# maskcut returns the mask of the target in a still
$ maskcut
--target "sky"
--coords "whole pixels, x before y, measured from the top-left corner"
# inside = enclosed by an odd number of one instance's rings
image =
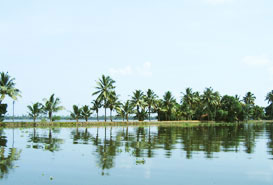
[[[136,1],[128,0],[37,0],[0,0],[0,71],[7,72],[16,79],[16,87],[21,90],[22,96],[15,104],[15,115],[22,115],[27,113],[26,106],[49,97],[54,92],[61,100],[62,104],[67,109],[59,114],[68,115],[73,105],[89,105],[94,98],[92,94],[95,90],[96,82],[102,74],[109,75],[116,81],[116,90],[122,101],[128,99],[134,90],[139,89],[145,91],[149,88],[153,89],[160,97],[169,89],[179,102],[182,94],[188,86],[195,91],[203,92],[206,87],[211,87],[222,95],[226,94],[233,95],[237,94],[242,97],[249,91],[255,94],[257,105],[266,106],[265,97],[267,93],[273,89],[273,0],[140,0]],[[12,100],[7,98],[3,101],[9,104],[8,115],[12,115]]]

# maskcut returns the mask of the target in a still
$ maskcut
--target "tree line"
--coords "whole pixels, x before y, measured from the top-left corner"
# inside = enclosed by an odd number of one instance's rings
[[[99,121],[99,111],[104,108],[104,121],[107,121],[107,108],[110,113],[109,117],[111,122],[113,119],[113,112],[116,112],[116,116],[127,122],[130,116],[133,116],[135,120],[142,121],[147,120],[151,121],[151,115],[155,115],[158,121],[192,120],[220,121],[231,122],[265,119],[273,119],[273,90],[266,95],[265,100],[270,104],[266,107],[262,107],[255,104],[255,100],[256,98],[253,93],[247,92],[243,98],[241,98],[237,95],[234,96],[226,95],[221,96],[219,92],[210,87],[205,89],[202,93],[194,91],[190,88],[186,88],[185,92],[182,92],[182,97],[179,103],[170,91],[167,91],[161,99],[153,90],[149,89],[147,91],[137,90],[134,91],[129,100],[124,102],[120,101],[119,96],[116,92],[115,81],[109,76],[102,75],[96,83],[96,90],[91,94],[96,97],[91,103],[91,105],[85,105],[81,107],[73,105],[70,117],[78,122],[80,118],[86,121],[95,113],[98,121]],[[31,105],[27,106],[29,116],[35,121],[41,115],[46,115],[51,122],[57,118],[53,114],[61,110],[64,110],[59,98],[52,94],[48,99],[44,99],[42,103],[38,102]],[[7,111],[7,104],[2,103],[6,96],[10,97],[14,100],[21,96],[21,92],[15,86],[15,79],[10,77],[8,73],[1,72],[0,87],[1,87],[0,92],[1,96],[0,101],[0,120],[3,121],[4,116]]]

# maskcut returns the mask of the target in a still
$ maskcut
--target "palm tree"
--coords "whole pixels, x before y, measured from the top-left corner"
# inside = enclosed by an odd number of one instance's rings
[[[122,109],[123,103],[120,108],[119,106],[116,110],[118,114],[116,115],[119,116],[122,118],[123,122],[124,122],[126,114],[125,116],[125,112],[123,108]]]
[[[171,119],[172,109],[175,105],[176,101],[174,97],[173,97],[171,92],[169,91],[168,91],[164,94],[163,99],[163,104],[167,111],[166,112],[166,120],[170,121],[169,120]]]
[[[249,92],[248,91],[244,97],[243,96],[243,101],[246,105],[246,116],[248,121],[249,119],[250,112],[252,107],[254,106],[256,97],[255,97],[253,93]]]
[[[37,102],[37,103],[32,104],[34,105],[28,105],[27,107],[29,110],[29,115],[32,119],[33,118],[34,123],[35,123],[38,116],[42,113],[43,113],[43,105],[41,103]]]
[[[183,94],[182,102],[183,108],[186,110],[184,110],[187,115],[187,118],[190,120],[192,120],[192,116],[195,112],[195,110],[194,110],[196,106],[200,99],[199,97],[199,93],[197,92],[193,92],[191,88],[186,88],[186,92],[184,93]]]
[[[16,99],[21,96],[20,93],[20,91],[16,88],[15,87],[15,79],[10,77],[8,73],[1,72],[0,75],[0,122],[3,121],[5,115],[7,111],[7,104],[2,104],[2,101],[5,99],[6,95],[10,97],[14,100],[18,100]]]
[[[220,98],[219,92],[213,92],[213,90],[210,86],[210,88],[206,88],[201,98],[203,105],[203,110],[206,112],[208,116],[208,120],[210,120],[210,118],[214,119],[216,114],[217,107],[220,105],[220,101],[221,97]]]
[[[245,96],[244,98],[243,96],[243,100],[245,104],[250,105],[254,105],[255,103],[254,102],[256,98],[253,93],[249,92],[247,92]]]
[[[123,105],[122,103],[118,110],[120,116],[125,117],[127,122],[129,121],[129,115],[133,113],[133,107],[130,101],[128,99]]]
[[[156,98],[157,98],[157,95],[150,89],[148,89],[148,90],[145,97],[145,102],[147,103],[148,107],[149,122],[150,120],[151,122],[151,118],[150,116],[151,112],[151,108],[154,106]]]
[[[3,100],[4,100],[6,95],[7,95],[13,99],[13,100],[17,100],[17,98],[21,96],[20,94],[20,90],[16,88],[15,87],[15,78],[11,78],[8,73],[1,72],[0,75],[0,96],[1,94],[0,101],[0,105]]]
[[[272,104],[273,102],[273,89],[271,92],[267,93],[266,98],[265,100],[268,101],[268,104]]]
[[[99,100],[97,98],[95,101],[94,99],[91,103],[92,105],[91,109],[96,112],[97,118],[98,123],[99,121],[98,115],[99,109],[100,109],[102,105],[101,106],[101,102],[97,101]]]
[[[82,114],[82,109],[77,106],[78,105],[73,105],[73,113],[72,111],[70,115],[71,117],[72,118],[76,120],[76,121],[77,123],[80,118],[81,118]]]
[[[144,99],[144,93],[140,90],[135,90],[137,91],[133,92],[133,94],[131,102],[134,107],[136,107],[136,116],[140,122],[141,119],[141,113],[140,108],[143,107],[144,102],[145,104]]]
[[[52,117],[53,117],[53,113],[56,112],[61,111],[59,110],[64,110],[64,107],[59,105],[61,104],[59,103],[61,103],[59,98],[55,98],[54,96],[56,95],[52,94],[49,99],[44,99],[45,103],[44,107],[44,111],[48,113],[48,115],[50,122],[53,122]]]
[[[118,101],[118,94],[117,96],[115,91],[112,91],[109,96],[108,100],[107,107],[109,107],[110,111],[110,119],[112,123],[112,112],[115,108],[117,110],[120,106],[121,103]]]
[[[269,111],[267,112],[270,112],[270,115],[273,115],[273,89],[271,92],[267,93],[266,98],[265,100],[269,103],[267,104],[271,104],[267,107],[269,107]]]
[[[163,104],[163,100],[161,99],[157,99],[159,100],[155,100],[154,105],[154,109],[155,111],[158,115],[158,121],[161,121],[161,114],[164,113],[164,115],[166,111],[167,111],[164,106]]]
[[[102,78],[97,81],[97,88],[96,86],[97,91],[92,94],[94,95],[98,95],[97,99],[100,103],[101,102],[103,101],[103,105],[105,110],[105,123],[106,121],[106,113],[108,100],[110,95],[113,90],[114,92],[115,87],[114,85],[115,81],[108,76],[106,76],[102,75]]]
[[[92,112],[91,107],[90,109],[88,105],[85,105],[81,108],[82,112],[81,110],[81,115],[86,121],[87,122],[88,122],[88,118],[92,115]]]

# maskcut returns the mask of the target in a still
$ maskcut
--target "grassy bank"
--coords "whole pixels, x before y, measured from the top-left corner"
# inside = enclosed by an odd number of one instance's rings
[[[245,122],[236,123],[216,122],[212,121],[208,122],[194,121],[169,121],[147,122],[148,121],[141,122],[137,122],[139,121],[133,122],[77,122],[79,123],[73,122],[39,122],[35,123],[31,122],[4,122],[0,123],[0,127],[4,128],[8,128],[29,127],[95,127],[116,126],[177,126],[188,127],[207,126],[211,126],[230,125],[246,123],[251,123],[251,124],[255,123],[259,124],[260,123],[270,122],[273,123],[273,121],[271,120],[260,120],[256,121],[252,120],[251,121]]]

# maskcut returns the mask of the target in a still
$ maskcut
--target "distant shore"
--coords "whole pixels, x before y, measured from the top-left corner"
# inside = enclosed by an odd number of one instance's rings
[[[224,122],[204,121],[193,120],[191,121],[187,120],[183,120],[184,121],[145,121],[141,122],[137,121],[123,122],[103,122],[105,121],[97,122],[45,122],[35,122],[37,123],[31,122],[1,122],[0,124],[0,128],[8,128],[29,127],[85,127],[116,126],[180,126],[185,127],[206,126],[213,126],[230,125],[246,123],[273,123],[273,120],[251,120],[247,122],[231,123]]]

